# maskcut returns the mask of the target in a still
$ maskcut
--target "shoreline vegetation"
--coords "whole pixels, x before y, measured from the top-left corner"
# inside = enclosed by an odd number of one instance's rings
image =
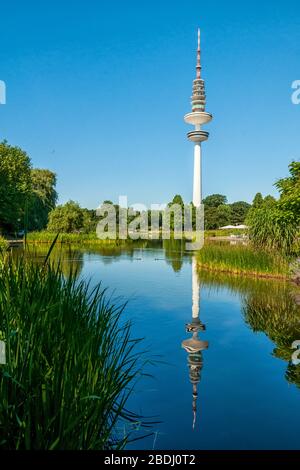
[[[131,324],[122,320],[123,307],[106,300],[104,290],[98,286],[93,288],[85,281],[78,281],[75,271],[65,278],[59,266],[54,269],[46,260],[41,266],[21,256],[15,258],[8,253],[0,256],[0,340],[5,343],[6,360],[0,369],[0,393],[2,400],[0,411],[0,449],[86,450],[121,449],[127,444],[130,434],[119,436],[116,429],[122,423],[129,429],[132,422],[142,422],[141,417],[127,410],[127,400],[145,364],[139,345],[140,341],[131,338]]]
[[[197,254],[197,258],[199,269],[204,269],[224,273],[254,277],[271,278],[286,280],[291,277],[291,272],[289,259],[277,253],[265,251],[261,249],[256,249],[250,244],[245,244],[245,238],[242,238],[239,232],[236,237],[231,239],[229,235],[228,240],[236,241],[236,245],[218,242],[218,238],[220,231],[214,231],[213,237],[208,231],[205,237],[207,241],[204,246]],[[66,245],[77,247],[93,247],[97,248],[110,247],[126,248],[127,247],[143,247],[143,242],[151,244],[151,240],[101,240],[94,234],[62,234],[58,237],[57,244]],[[29,246],[36,246],[46,244],[50,244],[53,240],[55,234],[47,232],[41,232],[28,234],[27,242]],[[174,241],[180,244],[180,241],[172,240]],[[155,243],[160,243],[156,239]],[[176,244],[174,248],[176,251]]]
[[[204,269],[217,272],[244,276],[286,280],[290,279],[290,266],[289,262],[286,258],[260,250],[256,250],[249,246],[232,246],[207,244],[197,255],[198,266],[200,270]]]

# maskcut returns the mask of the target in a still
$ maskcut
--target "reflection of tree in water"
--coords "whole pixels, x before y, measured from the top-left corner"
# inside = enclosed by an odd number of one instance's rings
[[[272,354],[278,358],[289,362],[286,373],[286,379],[300,388],[300,367],[292,364],[291,359],[292,351],[291,346],[294,341],[300,339],[300,309],[295,303],[290,286],[286,286],[279,288],[273,288],[267,287],[262,298],[254,294],[250,294],[245,300],[244,310],[246,321],[254,331],[263,331],[274,342],[276,346]]]
[[[63,274],[67,279],[71,274],[77,277],[80,275],[84,264],[83,257],[83,251],[74,248],[66,244],[62,244],[57,246],[52,250],[50,258],[50,262],[53,268],[57,270],[58,266],[59,266]],[[41,245],[34,245],[27,248],[26,254],[30,256],[30,258],[38,262],[43,263],[47,254],[49,250],[49,246]]]
[[[183,241],[181,240],[177,240],[172,239],[168,240],[164,240],[163,242],[163,246],[165,254],[165,258],[167,263],[172,266],[174,272],[178,272],[182,269],[183,263],[183,258],[185,249],[185,245]]]
[[[291,359],[293,351],[291,348],[293,341],[300,340],[300,306],[295,303],[296,287],[287,282],[256,279],[212,273],[201,271],[200,282],[206,285],[212,286],[216,288],[224,286],[242,294],[243,302],[243,312],[247,323],[254,332],[264,332],[272,341],[275,345],[273,352],[273,356],[288,362],[287,370],[285,376],[289,383],[293,383],[300,388],[300,365],[296,366],[292,364]]]

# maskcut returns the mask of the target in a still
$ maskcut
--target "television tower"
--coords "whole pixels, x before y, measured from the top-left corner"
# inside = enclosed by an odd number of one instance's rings
[[[185,115],[184,119],[187,124],[195,125],[195,129],[187,134],[188,139],[194,143],[194,169],[193,192],[193,203],[195,207],[200,207],[202,200],[202,187],[201,154],[201,143],[209,138],[209,133],[201,129],[201,126],[211,121],[213,116],[209,113],[205,112],[206,97],[205,92],[205,86],[204,81],[201,77],[201,60],[200,37],[200,29],[198,29],[198,44],[197,55],[196,78],[193,82],[193,93],[191,98],[192,112]]]

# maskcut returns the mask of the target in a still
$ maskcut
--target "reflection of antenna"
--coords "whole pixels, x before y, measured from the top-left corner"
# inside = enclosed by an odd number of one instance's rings
[[[192,337],[182,342],[182,347],[188,352],[188,362],[190,382],[193,384],[193,399],[192,403],[193,417],[193,429],[195,429],[197,409],[197,401],[198,393],[197,386],[201,378],[201,370],[203,366],[202,351],[208,348],[208,342],[200,340],[198,336],[199,332],[205,330],[205,326],[201,322],[199,316],[200,310],[199,306],[200,288],[197,273],[197,266],[196,257],[194,256],[192,260],[192,322],[186,325],[186,330],[188,333],[192,333]]]

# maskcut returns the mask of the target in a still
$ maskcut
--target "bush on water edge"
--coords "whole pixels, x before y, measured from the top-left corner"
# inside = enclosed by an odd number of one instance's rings
[[[199,266],[209,269],[235,273],[238,274],[247,274],[264,276],[283,277],[287,277],[289,273],[289,265],[288,260],[277,255],[260,250],[255,250],[249,246],[240,246],[205,244],[198,254],[198,262]]]
[[[0,449],[98,449],[123,448],[129,436],[124,434],[125,424],[140,421],[140,417],[125,408],[127,400],[143,366],[141,353],[136,351],[139,340],[132,340],[130,333],[130,324],[121,322],[122,308],[106,302],[104,292],[99,286],[93,289],[85,282],[76,280],[76,276],[71,274],[67,279],[62,275],[60,268],[54,269],[47,264],[42,266],[26,261],[20,256],[16,261],[8,255],[0,257],[0,340],[5,343],[7,363],[0,365]],[[116,424],[122,424],[122,436],[117,434]]]

